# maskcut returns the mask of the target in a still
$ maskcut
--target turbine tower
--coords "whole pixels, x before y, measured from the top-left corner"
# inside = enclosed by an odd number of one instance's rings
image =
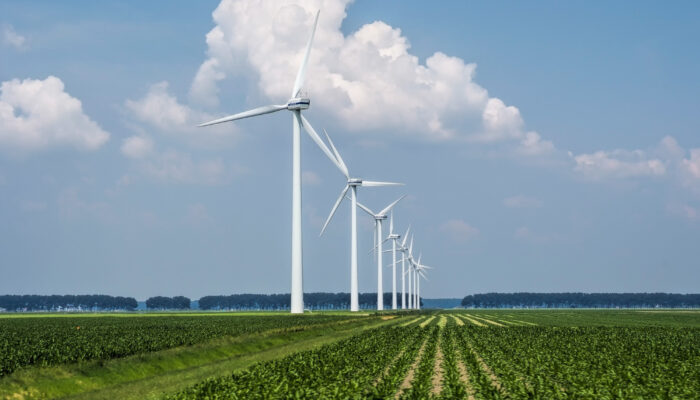
[[[401,251],[401,244],[396,244],[402,236],[394,232],[393,215],[393,209],[390,215],[390,224],[389,233],[385,241],[390,240],[392,241],[392,250],[391,248],[392,256],[392,310],[398,309],[397,299],[396,278],[396,266],[397,262],[396,253],[397,250]],[[404,289],[403,282],[403,274],[402,277],[402,294]],[[403,262],[402,264],[402,274],[403,272]]]
[[[359,311],[358,267],[357,258],[357,186],[370,187],[393,186],[404,185],[401,183],[385,182],[364,180],[359,178],[352,178],[345,163],[327,132],[324,130],[326,136],[333,152],[335,159],[334,163],[347,179],[347,183],[341,193],[334,205],[319,235],[323,235],[324,232],[348,191],[350,191],[351,227],[351,249],[350,253],[351,287],[350,291],[351,295],[350,307],[351,311]]]
[[[383,282],[382,265],[383,267],[382,258],[382,222],[387,219],[386,213],[390,211],[399,201],[405,197],[405,195],[403,195],[378,213],[375,213],[367,207],[358,202],[357,205],[375,219],[375,235],[377,254],[377,310],[383,310]]]
[[[405,268],[406,253],[408,249],[406,245],[407,238],[410,231],[410,225],[406,232],[403,236],[402,242],[398,245],[397,249],[401,252],[401,263],[402,267],[401,272],[401,309],[406,309],[407,307],[406,287],[405,282],[406,269]],[[396,262],[395,260],[394,266]]]
[[[286,104],[264,106],[204,123],[198,126],[202,127],[280,111],[285,109],[292,112],[292,132],[293,136],[292,145],[292,226],[291,277],[291,313],[303,313],[304,308],[303,301],[303,280],[301,212],[302,208],[301,183],[301,159],[300,132],[302,126],[312,139],[331,160],[335,162],[334,157],[305,117],[300,112],[309,108],[310,104],[310,99],[302,94],[301,90],[304,83],[306,69],[320,11],[316,13],[312,31],[299,69],[297,73],[291,94],[291,98]]]

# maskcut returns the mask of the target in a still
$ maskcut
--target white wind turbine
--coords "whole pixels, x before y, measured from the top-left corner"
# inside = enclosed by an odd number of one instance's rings
[[[415,290],[414,292],[415,294],[414,304],[416,309],[420,309],[420,278],[428,280],[423,271],[429,269],[433,268],[422,264],[421,262],[422,255],[419,255],[418,259],[416,262],[411,255],[410,261],[413,267]]]
[[[207,126],[275,112],[283,110],[288,110],[292,112],[293,129],[292,152],[292,243],[291,266],[291,313],[303,313],[303,279],[302,246],[301,211],[302,207],[301,188],[301,159],[300,132],[302,126],[312,139],[334,163],[334,157],[313,128],[300,112],[310,107],[310,99],[302,94],[301,90],[304,83],[306,69],[320,11],[316,13],[312,31],[299,69],[296,76],[290,99],[286,104],[264,106],[204,123],[198,126]]]
[[[377,310],[383,310],[383,276],[382,269],[383,265],[382,258],[382,245],[383,241],[382,236],[382,223],[387,217],[386,213],[390,211],[399,201],[405,197],[405,195],[403,195],[378,213],[375,213],[367,207],[358,202],[357,205],[375,219],[375,237],[377,253]]]
[[[400,244],[396,247],[401,253],[401,263],[402,267],[401,272],[401,309],[407,309],[407,301],[405,280],[406,270],[405,266],[406,254],[408,250],[408,247],[406,247],[406,243],[410,229],[410,225],[406,232],[403,236],[403,239]],[[394,259],[394,267],[397,261]],[[393,241],[398,242],[398,238]]]
[[[413,284],[414,266],[412,254],[413,242],[413,235],[412,237],[409,246],[403,250],[407,261],[409,262],[408,269],[403,273],[408,275],[408,309],[413,309],[415,297],[414,296],[414,288]]]
[[[390,224],[389,233],[385,241],[392,240],[392,249],[387,251],[392,251],[392,257],[392,309],[394,310],[398,309],[397,299],[396,278],[396,267],[397,263],[396,254],[397,250],[401,251],[402,244],[398,242],[401,237],[402,236],[394,232],[393,215],[393,209],[390,215]],[[403,296],[403,291],[405,290],[403,274],[404,270],[403,259],[402,257],[402,298]],[[405,300],[402,299],[402,308],[405,308]],[[405,235],[404,237],[404,243],[405,241]]]
[[[341,193],[334,205],[320,233],[322,235],[342,201],[346,196],[347,192],[350,191],[351,227],[351,250],[350,258],[351,280],[351,296],[350,307],[351,311],[359,311],[358,267],[357,258],[357,218],[356,214],[357,206],[357,186],[368,187],[393,186],[404,185],[400,183],[364,180],[359,178],[352,178],[346,165],[328,134],[324,129],[324,131],[335,157],[334,163],[347,179],[347,183]]]

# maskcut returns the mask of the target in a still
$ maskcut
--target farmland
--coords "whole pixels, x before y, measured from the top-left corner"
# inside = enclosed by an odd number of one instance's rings
[[[284,398],[446,398],[490,399],[523,398],[562,399],[646,399],[650,398],[697,399],[700,393],[700,311],[614,310],[458,310],[352,316],[319,314],[299,316],[271,315],[200,314],[108,317],[67,316],[63,317],[0,318],[3,378],[0,378],[0,398],[46,398],[72,396],[76,398],[167,398],[171,399]]]

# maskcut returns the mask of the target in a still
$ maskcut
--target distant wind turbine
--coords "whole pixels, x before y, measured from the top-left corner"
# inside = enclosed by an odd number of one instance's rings
[[[324,130],[326,136],[335,157],[334,163],[347,179],[347,182],[340,194],[324,224],[320,234],[322,235],[343,200],[346,196],[347,192],[350,191],[351,227],[351,253],[350,258],[351,280],[351,296],[350,307],[351,311],[359,311],[358,267],[357,258],[357,218],[356,214],[357,206],[357,186],[368,187],[393,186],[404,185],[400,183],[364,180],[359,178],[351,178],[348,168],[327,132]]]
[[[382,280],[383,276],[382,270],[383,266],[382,257],[382,245],[383,241],[382,236],[382,222],[387,219],[386,213],[390,211],[399,201],[405,197],[405,195],[403,195],[378,213],[375,213],[367,207],[358,202],[357,205],[375,219],[375,235],[377,254],[377,310],[383,310],[383,284]]]
[[[292,240],[291,265],[291,313],[303,313],[304,309],[303,302],[303,280],[301,212],[302,208],[301,185],[301,161],[300,132],[302,126],[312,139],[331,160],[335,162],[334,157],[313,128],[300,111],[310,108],[310,99],[302,94],[301,90],[304,83],[306,69],[313,40],[319,17],[320,10],[316,14],[312,31],[299,69],[296,76],[290,99],[286,104],[264,106],[204,123],[198,126],[202,127],[285,110],[292,111],[293,130],[292,151]]]
[[[392,240],[392,250],[391,248],[392,256],[392,310],[396,310],[398,307],[397,301],[396,276],[396,263],[397,265],[396,251],[401,248],[401,244],[396,244],[402,236],[394,232],[393,214],[393,209],[390,215],[390,223],[389,234],[385,240]],[[402,276],[402,292],[403,290],[403,274]]]
[[[407,307],[406,287],[405,282],[406,269],[405,268],[406,252],[408,251],[408,247],[406,247],[406,243],[410,229],[410,225],[403,237],[402,241],[397,248],[401,253],[401,309],[406,309]],[[394,261],[394,265],[397,263]],[[394,240],[397,241],[398,239]]]

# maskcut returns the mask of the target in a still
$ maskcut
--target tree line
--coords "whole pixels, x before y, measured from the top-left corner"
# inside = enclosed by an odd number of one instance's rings
[[[468,295],[462,299],[461,306],[471,308],[601,308],[653,308],[657,307],[666,308],[681,308],[700,307],[700,294],[647,293],[581,293],[577,292],[551,293],[540,293],[521,292],[517,293],[489,293]]]
[[[287,310],[290,306],[290,294],[232,294],[234,295],[206,296],[199,299],[199,308],[205,310]],[[315,292],[317,293],[304,293],[304,307],[313,310],[344,310],[350,308],[350,293],[343,293]],[[377,293],[359,293],[359,304],[361,309],[371,309],[377,307]],[[384,308],[391,308],[391,293],[384,293]],[[397,293],[399,307],[401,295]]]
[[[154,296],[156,297],[151,297],[146,300],[146,305],[148,309],[158,309],[162,310],[171,309],[190,309],[191,305],[191,300],[184,296],[167,297],[163,296]]]
[[[133,311],[137,309],[139,303],[132,297],[97,295],[0,295],[0,311],[99,311],[118,310]],[[199,309],[206,310],[288,310],[290,306],[290,294],[239,294],[215,296],[205,296],[199,299]],[[304,293],[304,300],[305,308],[313,310],[342,310],[349,309],[350,293]],[[155,296],[147,299],[145,305],[150,310],[177,310],[190,309],[193,304],[188,297],[182,296],[169,297],[163,296]],[[375,309],[377,297],[376,293],[361,293],[359,297],[360,309]],[[391,308],[391,293],[384,293],[384,308]],[[397,296],[400,305],[400,292]]]
[[[72,310],[126,310],[131,311],[136,309],[138,305],[137,301],[132,297],[127,297],[103,295],[0,295],[0,308],[10,311],[49,311]]]

